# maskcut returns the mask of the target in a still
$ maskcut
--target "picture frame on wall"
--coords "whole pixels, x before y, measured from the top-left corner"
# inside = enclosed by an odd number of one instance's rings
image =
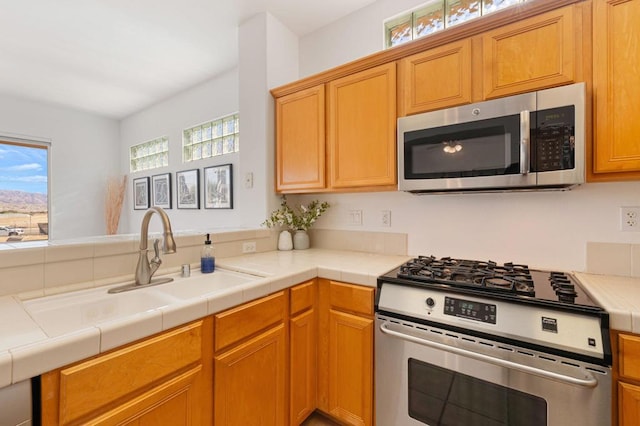
[[[233,187],[232,164],[221,165],[204,168],[204,203],[206,209],[233,209]]]
[[[166,173],[164,174],[154,175],[151,179],[151,192],[152,196],[151,198],[152,206],[160,207],[164,209],[171,209],[172,205],[171,198],[171,173]]]
[[[148,209],[150,205],[149,200],[149,177],[144,177],[140,178],[133,179],[133,192],[134,210],[144,210]]]
[[[199,169],[189,170],[176,172],[176,204],[178,209],[200,209]]]

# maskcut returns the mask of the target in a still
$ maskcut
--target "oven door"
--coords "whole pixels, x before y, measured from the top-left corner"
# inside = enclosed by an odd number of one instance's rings
[[[533,93],[400,118],[398,122],[399,178],[399,189],[409,191],[475,190],[484,188],[527,187],[536,186],[536,174],[531,172],[530,139],[532,122],[531,117],[536,107],[536,95]]]
[[[611,372],[609,368],[578,362],[568,359],[418,324],[398,320],[378,315],[376,319],[375,361],[377,426],[425,425],[550,426],[574,424],[584,426],[606,426],[611,424]]]

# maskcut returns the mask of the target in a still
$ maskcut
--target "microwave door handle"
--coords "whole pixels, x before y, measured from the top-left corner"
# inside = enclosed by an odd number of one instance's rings
[[[520,173],[524,175],[528,174],[530,171],[530,112],[527,110],[525,110],[520,112],[520,132],[521,136],[520,145]]]

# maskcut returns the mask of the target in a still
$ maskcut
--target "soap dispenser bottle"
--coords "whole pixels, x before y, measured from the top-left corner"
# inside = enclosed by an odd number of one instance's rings
[[[210,238],[210,234],[207,234],[202,251],[201,258],[201,273],[210,273],[214,272],[215,266],[215,258],[213,255],[213,249]]]

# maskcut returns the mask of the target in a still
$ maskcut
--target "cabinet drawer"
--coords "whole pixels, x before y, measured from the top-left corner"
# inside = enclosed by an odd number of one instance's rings
[[[60,375],[60,423],[65,424],[78,419],[125,396],[144,389],[163,378],[201,361],[202,357],[202,320],[132,345],[61,370]]]
[[[291,316],[303,311],[312,307],[316,298],[316,286],[315,284],[316,280],[309,280],[290,289],[290,312]]]
[[[619,374],[622,376],[640,381],[640,336],[636,336],[620,334],[618,338],[619,352]]]
[[[287,307],[285,293],[280,292],[232,309],[216,315],[215,318],[214,334],[215,338],[215,351],[219,350],[242,340],[284,320]]]
[[[375,289],[371,287],[367,287],[333,281],[329,281],[329,298],[330,308],[334,308],[345,311],[367,315],[373,315],[374,307],[374,295]]]

